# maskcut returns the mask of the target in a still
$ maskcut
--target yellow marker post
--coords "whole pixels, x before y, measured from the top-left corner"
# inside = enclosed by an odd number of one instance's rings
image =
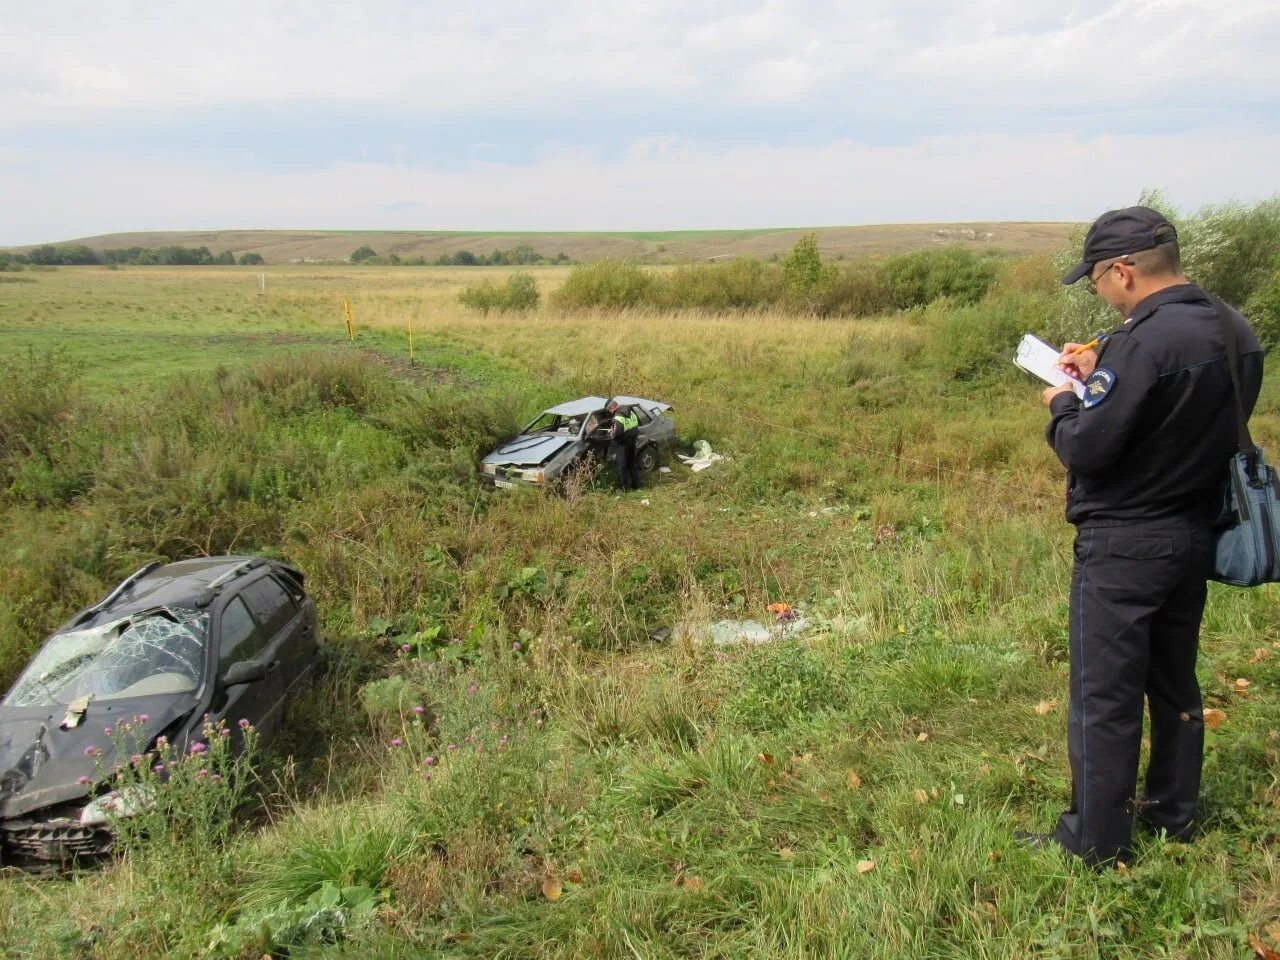
[[[407,320],[408,351],[409,357],[409,362],[410,368],[414,366],[413,334],[412,321],[412,315],[408,315]]]
[[[349,341],[354,341],[355,333],[354,324],[348,298],[344,297],[343,302],[345,317],[349,339]]]

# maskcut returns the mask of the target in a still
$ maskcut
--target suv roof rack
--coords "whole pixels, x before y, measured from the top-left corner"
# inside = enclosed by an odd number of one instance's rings
[[[87,608],[73,620],[73,625],[81,624],[103,610],[107,608],[132,587],[139,580],[162,565],[160,561],[153,561],[138,569],[124,580],[113,590],[99,602]]]
[[[208,606],[226,584],[250,571],[268,563],[267,559],[260,557],[254,557],[243,561],[230,568],[210,582],[205,589],[198,594],[195,600],[196,606],[202,608]]]

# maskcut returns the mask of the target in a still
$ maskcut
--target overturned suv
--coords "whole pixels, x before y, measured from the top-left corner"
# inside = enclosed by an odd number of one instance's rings
[[[180,749],[199,739],[205,716],[211,721],[248,719],[266,744],[278,732],[286,705],[314,669],[317,653],[316,611],[297,569],[265,559],[239,556],[192,559],[163,565],[151,563],[127,578],[100,602],[80,612],[48,639],[0,702],[0,862],[34,869],[59,868],[109,852],[112,840],[104,802],[91,784],[122,762],[108,733],[120,718],[145,718],[141,740],[149,750],[161,734]]]
[[[675,432],[669,404],[637,397],[619,396],[610,401],[601,397],[592,396],[564,403],[546,410],[525,427],[516,437],[504,443],[483,458],[480,473],[495,486],[508,488],[520,485],[552,485],[566,476],[569,471],[593,458],[602,463],[613,458],[609,440],[608,422],[610,402],[635,413],[639,421],[636,449],[637,465],[642,473],[654,472],[675,441]]]

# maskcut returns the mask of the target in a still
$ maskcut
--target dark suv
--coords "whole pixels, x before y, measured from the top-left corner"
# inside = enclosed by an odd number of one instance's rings
[[[59,865],[108,852],[112,843],[106,816],[91,794],[98,775],[122,762],[107,731],[121,719],[144,718],[141,741],[148,749],[161,734],[180,750],[200,738],[203,722],[225,720],[234,729],[243,718],[256,727],[265,746],[280,728],[286,706],[312,672],[317,658],[316,612],[299,571],[285,564],[252,557],[210,557],[142,567],[98,603],[80,612],[48,639],[0,703],[0,863],[26,866]]]

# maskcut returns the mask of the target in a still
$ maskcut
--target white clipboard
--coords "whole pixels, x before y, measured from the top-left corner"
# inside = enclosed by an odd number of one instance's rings
[[[1051,386],[1058,386],[1069,383],[1077,397],[1084,398],[1084,383],[1063,371],[1056,363],[1062,351],[1031,334],[1026,334],[1022,339],[1013,360],[1015,364]]]

